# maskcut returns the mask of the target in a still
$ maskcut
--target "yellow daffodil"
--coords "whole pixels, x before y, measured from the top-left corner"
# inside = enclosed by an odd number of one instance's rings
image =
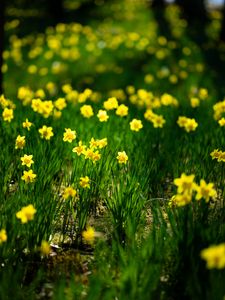
[[[92,244],[94,241],[95,236],[95,232],[94,228],[89,226],[86,230],[82,232],[82,236],[85,241],[90,244]]]
[[[34,181],[37,176],[33,171],[34,170],[31,170],[27,171],[23,171],[23,176],[20,178],[26,182],[24,183],[30,183],[34,182]]]
[[[22,165],[24,165],[30,168],[32,166],[30,165],[34,163],[34,162],[32,158],[33,158],[33,155],[27,155],[25,154],[22,158],[21,156]]]
[[[66,187],[63,193],[63,197],[65,200],[69,198],[69,197],[73,198],[75,197],[77,193],[75,189],[69,186],[70,187]]]
[[[21,210],[16,213],[16,217],[21,220],[22,223],[26,223],[31,220],[33,220],[34,216],[34,215],[36,212],[36,210],[32,204],[31,204],[27,206],[22,208]]]
[[[183,172],[180,178],[178,178],[174,179],[174,183],[178,188],[178,193],[184,193],[182,192],[192,193],[193,190],[195,186],[195,182],[194,181],[195,175],[187,175],[184,173]]]
[[[196,200],[201,200],[199,199],[203,198],[208,202],[210,198],[212,198],[216,197],[217,194],[215,189],[214,188],[214,184],[212,183],[206,183],[205,180],[201,179],[200,181],[200,185],[198,186],[197,184],[195,187],[196,193],[197,191]]]
[[[143,128],[142,121],[137,119],[133,119],[130,123],[130,128],[132,131],[136,131],[137,132],[141,129]]]
[[[26,119],[22,124],[23,128],[25,128],[29,131],[31,126],[33,125],[27,118]]]
[[[90,188],[90,180],[88,176],[84,176],[86,177],[82,177],[81,176],[80,181],[79,183],[81,187],[86,188]]]
[[[121,151],[123,152],[118,152],[117,161],[118,159],[119,164],[126,164],[128,160],[128,157],[125,151]]]
[[[25,137],[26,136],[22,136],[18,135],[16,139],[15,145],[15,149],[23,149],[25,145],[26,142]]]
[[[71,128],[65,128],[65,131],[63,137],[63,141],[66,142],[72,143],[73,140],[76,139],[76,131],[74,130],[69,129]]]
[[[205,260],[207,264],[207,268],[210,269],[216,268],[217,269],[221,269],[225,268],[225,243],[221,243],[223,244],[215,245],[214,245],[202,250],[200,254],[202,259],[204,259]]]
[[[40,134],[42,139],[50,140],[53,135],[54,135],[53,130],[53,128],[51,127],[47,127],[45,124],[43,127],[38,130]]]
[[[0,245],[4,242],[8,241],[7,240],[7,234],[5,229],[1,229],[0,232]]]
[[[11,122],[12,119],[14,118],[13,109],[5,108],[3,111],[2,116],[4,121]]]

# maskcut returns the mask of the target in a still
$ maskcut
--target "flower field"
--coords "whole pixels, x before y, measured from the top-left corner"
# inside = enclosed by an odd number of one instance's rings
[[[5,32],[2,70],[4,91],[0,97],[0,212],[0,299],[43,299],[126,300],[225,299],[225,168],[225,87],[224,83],[225,57],[225,44],[218,41],[222,22],[222,12],[215,9],[208,10],[208,21],[203,32],[189,26],[179,7],[172,4],[166,6],[160,14],[145,0],[95,1],[95,6],[86,19],[84,12],[74,20],[70,15],[82,8],[82,1],[67,1],[63,3],[68,15],[68,20],[51,25],[41,9],[18,9],[12,4],[6,8]],[[42,21],[44,28],[37,27]]]

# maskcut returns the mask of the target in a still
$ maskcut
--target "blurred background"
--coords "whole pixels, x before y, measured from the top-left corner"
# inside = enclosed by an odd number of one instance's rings
[[[159,91],[163,92],[167,91],[166,81],[171,84],[170,90],[177,92],[177,85],[186,87],[190,87],[194,81],[198,86],[207,83],[201,74],[208,72],[215,82],[221,82],[221,88],[216,92],[218,97],[222,97],[225,92],[222,82],[224,75],[224,65],[225,57],[224,48],[225,34],[224,1],[184,0],[167,1],[161,0],[57,0],[53,1],[39,0],[17,0],[7,1],[1,0],[0,6],[0,61],[1,71],[0,80],[1,92],[7,91],[10,96],[14,96],[13,91],[20,86],[27,85],[37,89],[51,82],[57,85],[72,84],[74,88],[81,90],[87,88],[104,91],[112,89],[124,89],[130,85],[137,87],[149,88],[155,92]]]

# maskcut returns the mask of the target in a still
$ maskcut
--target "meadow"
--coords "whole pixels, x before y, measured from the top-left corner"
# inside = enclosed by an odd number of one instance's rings
[[[99,1],[93,15],[88,19],[46,26],[43,30],[36,30],[42,16],[39,10],[19,10],[12,6],[6,10],[4,62],[2,67],[4,92],[0,97],[0,196],[0,299],[68,299],[103,300],[192,299],[225,299],[225,189],[225,146],[225,89],[224,80],[225,44],[218,41],[222,18],[221,11],[209,10],[209,20],[204,31],[189,27],[178,6],[168,5],[162,15],[149,8],[146,1],[123,0],[104,2]],[[64,1],[68,13],[79,8],[74,1]]]

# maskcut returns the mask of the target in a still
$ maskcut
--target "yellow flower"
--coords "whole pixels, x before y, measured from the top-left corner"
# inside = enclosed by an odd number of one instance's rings
[[[15,149],[23,149],[25,145],[26,141],[25,140],[25,136],[22,136],[18,135],[16,139],[15,145]]]
[[[165,122],[166,122],[162,115],[159,115],[155,114],[152,120],[153,124],[153,127],[156,128],[162,128]]]
[[[65,98],[58,98],[54,103],[55,107],[59,110],[62,110],[67,106]]]
[[[50,140],[53,135],[54,135],[53,130],[53,128],[51,127],[47,127],[46,125],[42,125],[44,126],[38,130],[40,134],[42,139]]]
[[[86,118],[89,118],[93,116],[94,114],[93,109],[91,105],[83,105],[80,109],[81,114]]]
[[[76,190],[69,186],[70,187],[66,187],[63,194],[63,197],[65,200],[69,198],[69,197],[73,197],[72,198],[76,196],[77,193]]]
[[[88,176],[84,176],[86,177],[82,177],[81,176],[80,181],[79,183],[81,187],[86,188],[90,188],[90,180]]]
[[[80,142],[79,140],[78,146],[77,146],[72,149],[72,153],[73,151],[75,153],[79,156],[84,153],[85,149],[86,149],[86,145],[83,145],[81,140]]]
[[[68,142],[71,143],[75,138],[76,140],[76,131],[73,131],[69,128],[65,128],[65,131],[63,136],[63,140],[64,142]]]
[[[137,132],[142,128],[143,128],[142,122],[141,120],[133,119],[130,123],[130,128],[132,131],[136,131]]]
[[[3,108],[7,107],[8,105],[8,101],[3,94],[0,96],[0,104],[2,107]]]
[[[208,202],[210,197],[215,198],[217,194],[215,189],[214,188],[214,184],[212,183],[206,183],[205,180],[201,179],[200,182],[200,186],[195,185],[195,190],[197,191],[196,200],[201,200],[199,199],[203,198]]]
[[[147,109],[145,113],[144,114],[144,118],[148,120],[148,121],[152,121],[154,119],[155,115],[155,113],[152,113],[154,112],[150,109]]]
[[[98,140],[95,140],[92,136],[90,143],[89,141],[90,147],[92,149],[94,149],[98,147]]]
[[[13,109],[11,109],[5,108],[3,111],[2,116],[4,121],[12,122],[10,121],[12,120],[14,116],[13,113]]]
[[[192,198],[191,194],[190,194],[186,192],[182,194],[180,194],[174,195],[171,200],[171,203],[176,205],[179,206],[184,206],[190,203],[192,199]]]
[[[198,124],[195,120],[194,118],[188,118],[184,116],[179,116],[178,121],[177,119],[177,123],[180,127],[184,127],[184,128],[187,132],[194,131],[195,131],[198,125]]]
[[[194,131],[195,131],[198,125],[198,124],[193,117],[192,119],[188,119],[184,127],[187,132]]]
[[[16,213],[16,217],[21,220],[22,223],[26,223],[31,220],[33,220],[34,216],[34,215],[36,212],[36,210],[32,204],[31,204],[27,206],[22,208],[21,210]]]
[[[100,149],[106,147],[107,145],[107,138],[104,138],[96,141],[97,143],[97,145]]]
[[[106,122],[108,120],[109,116],[107,115],[107,111],[103,110],[99,110],[97,116],[100,122]]]
[[[200,104],[200,100],[198,98],[194,97],[193,96],[190,100],[191,106],[192,107],[194,108],[199,106]]]
[[[93,148],[88,148],[82,153],[85,155],[85,159],[91,159],[92,161],[94,153]]]
[[[188,118],[184,116],[179,116],[178,120],[177,121],[177,125],[178,123],[179,127],[184,127],[186,125],[187,121]]]
[[[88,229],[82,232],[82,236],[87,243],[92,244],[94,242],[95,234],[94,228],[89,226],[90,227],[86,228]]]
[[[31,126],[33,125],[27,118],[26,119],[22,124],[23,128],[27,128],[29,132]]]
[[[174,97],[172,95],[165,93],[161,96],[161,101],[162,105],[168,106],[173,104],[174,100]]]
[[[33,155],[27,155],[25,154],[22,158],[21,156],[22,165],[25,165],[30,168],[32,166],[30,165],[34,163],[34,162],[32,158],[33,158]]]
[[[116,115],[121,116],[119,117],[124,117],[128,115],[128,107],[126,105],[122,104],[120,105],[119,105],[116,111]]]
[[[101,156],[102,155],[98,152],[100,151],[95,151],[97,152],[93,152],[92,159],[92,160],[94,163],[99,160],[100,160]]]
[[[47,241],[43,240],[41,243],[40,250],[41,254],[45,256],[49,255],[51,251],[51,247]]]
[[[204,259],[205,260],[207,264],[207,268],[210,269],[214,268],[221,269],[225,268],[225,243],[221,243],[223,244],[215,245],[214,245],[202,250],[200,254],[202,259]]]
[[[177,187],[178,185],[178,193],[182,193],[184,192],[191,193],[195,186],[194,179],[195,175],[187,175],[184,173],[183,172],[180,178],[178,178],[174,179],[174,183]]]
[[[218,159],[216,160],[221,161],[222,155],[225,154],[225,153],[218,149],[215,149],[214,151],[209,154],[211,155],[212,159]]]
[[[39,99],[33,99],[32,102],[31,106],[34,112],[37,112],[42,113],[42,100],[38,98]]]
[[[30,171],[23,171],[23,176],[20,178],[23,180],[27,183],[31,183],[34,182],[34,181],[37,176],[34,172],[33,174],[33,170],[28,170]]]
[[[110,110],[115,109],[118,107],[118,102],[116,98],[117,97],[112,97],[110,98],[106,101],[103,103],[103,105],[106,110]]]
[[[223,118],[225,117],[221,118],[218,122],[221,127],[225,126],[225,118]]]
[[[41,105],[41,111],[38,112],[44,116],[44,118],[48,118],[51,114],[54,108],[53,102],[50,100],[46,101],[43,101]]]
[[[126,164],[128,160],[128,157],[125,151],[121,151],[123,152],[118,152],[117,161],[118,159],[119,164]]]
[[[58,119],[62,116],[62,112],[58,110],[54,109],[53,113],[53,117],[56,119]]]
[[[208,96],[208,90],[204,88],[200,88],[199,91],[199,97],[201,100],[205,100]]]
[[[5,229],[1,229],[0,232],[0,244],[7,241],[7,237],[6,230]]]

